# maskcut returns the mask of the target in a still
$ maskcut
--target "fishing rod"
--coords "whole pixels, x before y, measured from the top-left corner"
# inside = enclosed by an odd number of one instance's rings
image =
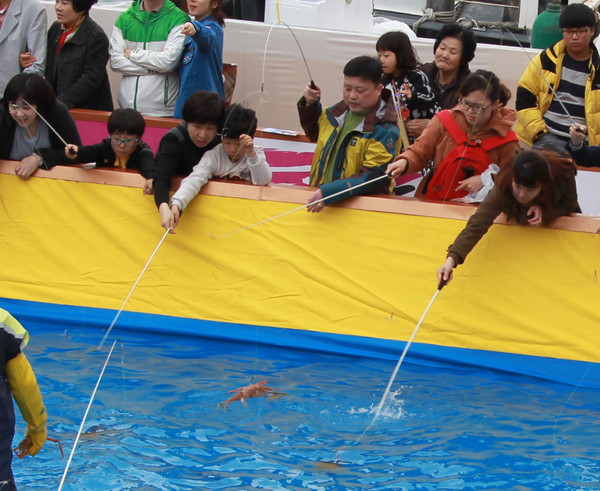
[[[383,175],[356,185],[347,188],[328,196],[300,206],[277,215],[268,218],[255,223],[218,236],[210,236],[214,239],[221,239],[241,232],[269,222],[301,210],[314,205],[319,204],[325,201],[364,186],[381,180],[385,178],[390,178],[390,174],[384,173]]]
[[[26,103],[29,108],[33,110],[36,114],[60,140],[68,150],[71,155],[76,155],[76,151],[67,143],[53,126],[37,111],[35,107],[30,104],[29,102],[22,98],[20,99]]]
[[[556,99],[570,121],[574,125],[578,128],[579,126],[574,120],[567,109],[560,97],[556,92],[553,87],[547,79],[540,67],[536,64],[534,60],[522,45],[512,31],[511,31],[504,26],[502,29],[510,33],[514,40],[527,56],[530,62],[536,69],[552,93],[554,98]],[[577,131],[581,131],[579,129]]]
[[[171,228],[167,228],[167,229],[142,270],[139,275],[122,304],[119,310],[115,316],[108,329],[101,341],[95,350],[99,351],[102,347],[113,328],[117,320],[123,311],[125,306],[132,294],[152,260],[169,233],[171,232]]]
[[[389,394],[398,372],[412,343],[416,336],[422,324],[433,304],[443,287],[447,284],[448,280],[442,279],[418,322],[405,346],[401,355],[390,378],[381,400],[376,409],[375,414],[371,421],[356,441],[355,443],[359,443],[364,436],[371,428],[375,423],[379,417]],[[340,458],[336,458],[333,462],[320,462],[326,466],[336,467],[340,465]],[[341,450],[336,452],[339,457]]]

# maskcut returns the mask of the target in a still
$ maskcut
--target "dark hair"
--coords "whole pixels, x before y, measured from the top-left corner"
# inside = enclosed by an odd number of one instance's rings
[[[231,104],[225,113],[222,133],[222,137],[234,139],[239,138],[241,134],[246,134],[252,137],[254,136],[257,126],[256,114],[254,110],[244,107],[240,104]]]
[[[345,66],[343,72],[344,76],[353,77],[359,77],[363,79],[371,81],[376,84],[380,84],[381,80],[383,74],[381,64],[378,59],[370,56],[360,56],[350,60]]]
[[[535,188],[541,185],[541,190],[535,202],[541,206],[545,218],[551,217],[553,210],[553,194],[556,181],[567,182],[575,177],[576,169],[572,160],[551,151],[524,150],[517,155],[511,166],[505,166],[499,173],[496,179],[496,185],[500,194],[506,198],[510,198],[511,205],[508,217],[519,216],[516,203],[513,198],[512,182],[528,188]]]
[[[220,126],[224,111],[225,104],[222,98],[217,94],[213,92],[203,91],[197,91],[188,97],[183,106],[182,111],[183,120],[189,123],[212,123]]]
[[[418,58],[408,36],[404,33],[400,31],[394,31],[383,34],[378,40],[376,44],[376,51],[390,51],[394,53],[396,57],[396,65],[401,74],[406,74],[406,72],[416,69],[418,65]]]
[[[42,116],[47,117],[50,111],[56,103],[56,96],[54,90],[48,81],[40,75],[29,73],[22,73],[13,77],[8,83],[5,88],[3,100],[4,109],[8,112],[8,103],[15,102],[20,98],[24,99],[27,103],[37,106],[37,110]]]
[[[434,43],[433,52],[435,53],[444,38],[450,37],[460,40],[462,44],[461,65],[467,65],[474,57],[477,44],[477,40],[475,34],[469,29],[455,23],[443,25],[438,34]]]
[[[128,134],[135,135],[140,138],[143,136],[145,128],[145,121],[142,115],[136,110],[132,108],[121,108],[113,110],[109,117],[107,124],[109,134],[112,134],[118,131],[124,132]]]
[[[218,23],[223,27],[225,27],[225,22],[224,20],[225,16],[225,12],[223,12],[222,7],[222,0],[211,0],[211,4],[215,2],[217,3],[216,7],[212,9],[212,14],[217,22]]]
[[[571,3],[565,7],[559,17],[559,26],[561,29],[566,28],[572,28],[589,27],[596,28],[597,20],[596,15],[592,9],[582,3]]]
[[[80,13],[84,13],[85,17],[89,15],[89,11],[91,8],[98,0],[71,0],[72,4],[73,11]]]
[[[493,72],[484,70],[478,70],[469,75],[462,83],[459,90],[462,97],[466,96],[472,92],[478,90],[483,90],[486,98],[487,98],[494,102],[499,99],[501,105],[505,106],[511,98],[511,92],[506,86],[502,84],[498,78]]]

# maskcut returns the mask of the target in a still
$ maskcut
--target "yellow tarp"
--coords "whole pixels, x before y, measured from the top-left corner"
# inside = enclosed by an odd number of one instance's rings
[[[221,236],[298,207],[294,204],[201,195],[185,212],[175,234],[167,237],[124,310],[226,322],[310,330],[402,340],[407,340],[436,288],[436,271],[445,259],[445,250],[466,222],[455,220],[329,207],[317,216],[303,210],[232,235]],[[600,314],[597,307],[600,293],[597,272],[600,268],[600,235],[496,224],[455,274],[455,280],[440,293],[417,337],[420,343],[600,362]],[[143,196],[140,189],[35,178],[25,182],[12,175],[0,175],[0,257],[0,297],[118,310],[164,232],[151,197]]]

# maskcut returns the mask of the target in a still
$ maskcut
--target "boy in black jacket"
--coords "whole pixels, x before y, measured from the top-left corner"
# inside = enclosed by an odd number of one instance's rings
[[[137,169],[146,180],[143,190],[144,194],[153,194],[153,181],[156,170],[155,160],[152,151],[148,145],[141,140],[145,129],[145,122],[143,116],[137,111],[131,108],[113,110],[107,122],[109,137],[94,145],[80,147],[70,144],[65,147],[65,158],[60,164],[90,163],[94,162],[97,167],[114,167],[132,169]]]

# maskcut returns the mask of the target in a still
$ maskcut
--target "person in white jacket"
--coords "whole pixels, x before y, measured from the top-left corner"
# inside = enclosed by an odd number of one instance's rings
[[[182,26],[190,17],[168,0],[135,0],[129,9],[121,14],[115,23],[110,40],[110,65],[112,70],[123,74],[118,99],[118,103],[121,108],[134,108],[145,116],[166,117],[173,117],[175,104],[179,94],[179,76],[177,71],[183,49],[185,36],[182,32]]]
[[[254,145],[253,138],[257,126],[256,113],[251,109],[245,108],[239,104],[232,104],[225,113],[222,134],[222,143],[206,152],[198,164],[194,166],[192,173],[182,180],[180,186],[171,199],[170,211],[172,215],[171,219],[167,221],[165,228],[173,231],[179,222],[182,211],[199,192],[202,187],[213,177],[233,179],[240,179],[250,181],[255,185],[266,185],[270,183],[272,178],[272,172],[266,160],[264,150],[260,147]]]

